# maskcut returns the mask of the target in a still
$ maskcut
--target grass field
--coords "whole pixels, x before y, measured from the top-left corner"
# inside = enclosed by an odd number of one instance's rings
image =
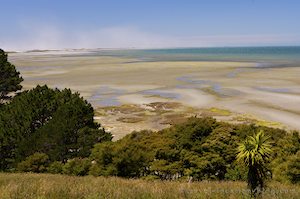
[[[17,199],[21,198],[32,199],[38,198],[39,199],[48,198],[55,199],[68,198],[72,199],[81,198],[106,198],[127,199],[131,198],[138,199],[162,199],[197,198],[224,199],[249,198],[245,182],[195,182],[191,183],[183,182],[153,181],[129,179],[125,179],[113,177],[94,177],[90,176],[82,177],[77,177],[61,175],[41,174],[20,174],[0,173],[0,199],[12,198]],[[300,197],[300,185],[285,185],[277,183],[270,183],[269,188],[263,195],[263,198],[270,199],[282,198],[283,199],[295,199]]]

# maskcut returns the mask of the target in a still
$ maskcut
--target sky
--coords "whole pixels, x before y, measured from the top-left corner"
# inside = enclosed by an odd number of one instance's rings
[[[53,49],[80,48],[165,48],[188,47],[248,46],[279,46],[300,45],[300,0],[294,0],[0,0],[0,48],[8,50]]]

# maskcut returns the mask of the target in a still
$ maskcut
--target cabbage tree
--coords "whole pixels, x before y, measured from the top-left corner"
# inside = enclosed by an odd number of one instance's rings
[[[262,130],[254,136],[249,136],[244,142],[239,145],[238,150],[237,160],[242,163],[248,167],[248,173],[247,177],[248,187],[250,188],[252,196],[255,196],[261,193],[261,192],[265,187],[265,180],[271,173],[267,167],[267,163],[268,163],[272,152],[271,147],[271,142],[269,141],[270,137],[265,135]]]

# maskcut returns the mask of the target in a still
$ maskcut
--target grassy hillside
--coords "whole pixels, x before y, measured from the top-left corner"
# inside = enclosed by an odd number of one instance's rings
[[[194,198],[209,198],[216,199],[229,198],[233,199],[242,198],[249,198],[246,189],[246,183],[242,182],[223,181],[215,182],[206,181],[189,183],[185,182],[157,181],[149,181],[143,180],[125,179],[114,177],[94,177],[90,176],[82,177],[78,177],[62,175],[42,174],[36,174],[0,173],[0,199],[12,198],[16,199],[20,198],[37,198],[41,199],[46,198],[54,199],[61,198],[68,198],[72,199],[81,198],[108,198],[116,198],[120,199],[124,198],[148,199],[152,198],[159,199]],[[269,188],[263,195],[266,199],[286,198],[293,199],[299,198],[300,192],[300,185],[285,185],[277,183],[270,183]]]

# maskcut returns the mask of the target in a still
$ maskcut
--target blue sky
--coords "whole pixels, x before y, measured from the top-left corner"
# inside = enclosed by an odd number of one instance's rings
[[[0,0],[1,9],[0,16],[0,48],[11,50],[42,49],[83,48],[149,48],[182,47],[227,46],[261,46],[284,45],[300,45],[300,0],[294,0],[105,0]]]

